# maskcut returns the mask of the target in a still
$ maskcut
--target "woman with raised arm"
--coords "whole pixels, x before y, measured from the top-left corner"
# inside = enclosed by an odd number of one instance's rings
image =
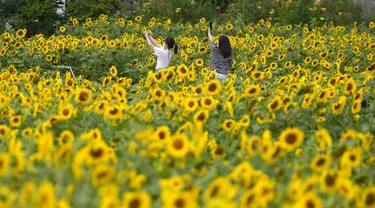
[[[226,77],[230,68],[231,68],[233,63],[232,54],[232,50],[230,42],[228,37],[224,35],[220,36],[219,39],[218,44],[218,48],[215,44],[211,34],[211,30],[209,27],[208,32],[208,36],[210,43],[212,59],[211,67],[211,71],[217,70],[216,71],[216,78],[222,80],[224,80]]]
[[[160,46],[156,40],[150,35],[148,31],[145,32],[145,37],[148,44],[152,49],[157,57],[157,60],[156,71],[158,71],[161,69],[167,68],[169,64],[172,57],[172,53],[171,51],[173,48],[176,55],[178,51],[178,47],[173,38],[169,37],[164,40],[164,45]]]

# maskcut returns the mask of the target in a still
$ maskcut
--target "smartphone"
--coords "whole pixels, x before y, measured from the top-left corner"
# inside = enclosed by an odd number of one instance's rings
[[[212,30],[212,22],[210,20],[209,25],[210,30]]]

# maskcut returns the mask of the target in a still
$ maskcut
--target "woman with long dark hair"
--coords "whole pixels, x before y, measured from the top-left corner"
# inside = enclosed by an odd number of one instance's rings
[[[217,70],[216,71],[216,78],[222,80],[224,80],[226,77],[230,68],[231,68],[233,63],[232,54],[232,50],[229,38],[227,36],[223,35],[219,37],[218,46],[218,48],[215,44],[212,37],[210,27],[208,30],[208,37],[210,41],[211,52],[212,56],[211,71]]]
[[[164,45],[160,46],[158,42],[150,35],[148,31],[145,32],[145,37],[148,44],[153,50],[154,51],[156,56],[157,56],[157,60],[156,71],[158,71],[161,69],[167,68],[172,57],[172,53],[171,50],[173,49],[176,55],[178,51],[178,47],[173,38],[169,37],[164,40]]]

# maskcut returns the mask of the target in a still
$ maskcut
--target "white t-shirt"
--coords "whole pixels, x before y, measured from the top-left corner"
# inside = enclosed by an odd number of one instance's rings
[[[165,49],[161,47],[154,47],[154,51],[156,56],[157,56],[157,64],[156,69],[162,69],[167,68],[171,59],[172,55],[171,51],[167,49]]]

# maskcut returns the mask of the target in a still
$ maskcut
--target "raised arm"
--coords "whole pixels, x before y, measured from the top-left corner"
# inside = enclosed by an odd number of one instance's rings
[[[155,46],[154,44],[153,44],[149,37],[149,34],[146,30],[145,35],[145,37],[148,45],[152,48],[153,51]]]
[[[154,46],[159,47],[161,46],[159,44],[150,34],[148,35],[150,40]]]
[[[208,28],[208,37],[210,41],[213,41],[213,38],[212,37],[210,28]]]

